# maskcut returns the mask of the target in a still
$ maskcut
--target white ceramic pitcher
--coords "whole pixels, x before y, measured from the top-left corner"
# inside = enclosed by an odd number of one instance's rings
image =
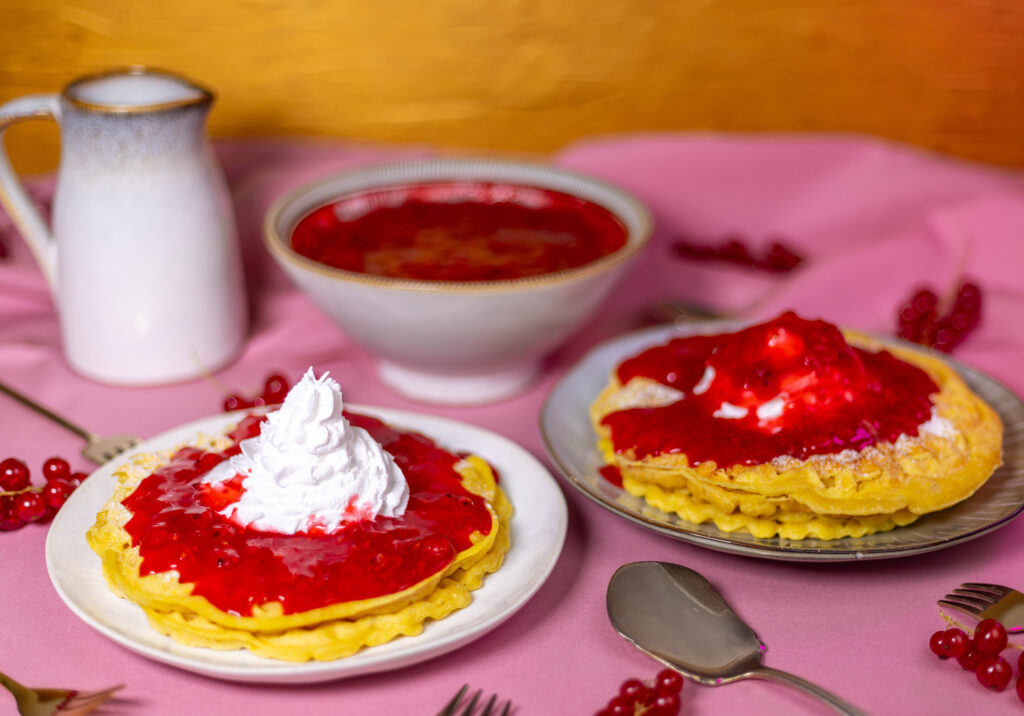
[[[0,150],[0,197],[45,273],[56,300],[65,353],[73,369],[90,378],[113,384],[138,385],[184,380],[222,366],[236,355],[245,336],[247,320],[239,249],[229,195],[206,134],[206,117],[214,99],[211,92],[175,74],[133,66],[73,80],[60,94],[29,95],[0,106],[0,142],[5,128],[16,121],[51,117],[61,128],[61,153],[50,229],[33,205],[4,153]]]

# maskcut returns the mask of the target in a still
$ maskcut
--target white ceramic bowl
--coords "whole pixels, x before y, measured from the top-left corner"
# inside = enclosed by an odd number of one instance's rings
[[[501,160],[444,158],[367,166],[323,178],[280,197],[269,209],[264,222],[264,240],[270,252],[288,274],[352,338],[377,357],[382,382],[408,397],[432,403],[467,404],[494,402],[522,391],[536,374],[541,359],[590,317],[649,238],[653,226],[649,213],[641,203],[622,190],[598,180],[552,166]],[[313,210],[353,193],[417,183],[474,181],[540,188],[577,196],[609,210],[627,230],[625,246],[597,260],[574,269],[517,279],[473,282],[417,280],[376,276],[333,268],[300,255],[291,248],[290,236],[297,223]]]

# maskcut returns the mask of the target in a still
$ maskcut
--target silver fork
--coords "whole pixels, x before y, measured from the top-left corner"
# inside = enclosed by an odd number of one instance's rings
[[[1001,623],[1009,634],[1024,633],[1024,594],[1012,588],[994,584],[968,582],[962,584],[942,599],[938,600],[938,604],[965,612],[981,620],[991,618]]]
[[[500,716],[509,716],[512,706],[511,701],[505,701],[504,706],[500,712],[493,711],[497,706],[497,695],[493,693],[483,706],[481,711],[476,710],[483,695],[482,690],[477,690],[467,702],[462,701],[469,689],[468,683],[462,687],[436,716],[491,716],[496,713]]]
[[[126,435],[120,435],[109,437],[102,437],[75,424],[1,382],[0,391],[17,401],[86,440],[87,444],[81,453],[85,458],[100,466],[139,443],[139,439],[135,437]]]

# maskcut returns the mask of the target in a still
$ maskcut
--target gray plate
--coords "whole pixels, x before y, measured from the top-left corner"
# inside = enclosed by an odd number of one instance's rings
[[[720,332],[737,326],[718,322],[656,327],[619,337],[596,347],[565,375],[548,396],[540,417],[540,428],[549,456],[568,482],[601,506],[652,531],[715,550],[776,560],[822,562],[891,558],[924,553],[971,540],[1005,526],[1024,509],[1024,403],[1000,382],[954,360],[949,360],[974,391],[992,406],[1005,424],[1003,464],[972,497],[948,509],[927,515],[908,526],[860,538],[790,540],[778,538],[761,539],[744,532],[727,533],[708,523],[698,525],[658,510],[607,481],[598,472],[604,463],[588,416],[589,406],[606,384],[612,369],[625,358],[679,335]],[[890,339],[877,338],[882,342],[928,353],[920,347]]]

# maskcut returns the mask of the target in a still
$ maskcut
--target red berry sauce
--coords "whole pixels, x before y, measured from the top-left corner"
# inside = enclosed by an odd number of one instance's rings
[[[683,452],[693,465],[712,460],[720,467],[763,463],[785,454],[802,460],[811,455],[837,453],[847,449],[860,450],[882,441],[895,441],[900,434],[916,437],[918,426],[929,420],[932,403],[929,396],[939,390],[933,380],[922,370],[883,351],[875,353],[848,345],[839,330],[828,322],[805,320],[790,311],[773,320],[728,335],[682,337],[644,352],[620,364],[617,377],[624,384],[636,376],[646,377],[682,391],[686,397],[670,405],[613,412],[602,420],[610,430],[614,449],[620,453],[634,449],[637,458]],[[747,415],[731,419],[713,416],[725,402]],[[756,408],[782,394],[786,399],[774,402],[781,411],[765,411],[759,419]],[[705,392],[698,391],[708,366],[716,373]]]
[[[599,470],[599,474],[608,482],[617,487],[622,488],[623,484],[622,475],[620,469],[614,465],[604,465]]]
[[[141,575],[177,570],[181,582],[194,584],[192,593],[204,597],[224,612],[249,616],[254,606],[279,600],[286,615],[342,602],[372,598],[398,592],[444,569],[458,553],[470,547],[472,532],[490,533],[491,518],[484,499],[465,490],[453,466],[460,459],[421,434],[397,430],[372,417],[345,413],[351,424],[364,428],[392,454],[407,478],[411,496],[404,516],[348,523],[332,534],[314,533],[278,534],[243,528],[215,511],[237,498],[240,482],[216,490],[202,483],[202,477],[213,465],[238,452],[238,441],[257,435],[262,417],[248,416],[230,436],[235,445],[219,454],[191,448],[181,448],[169,463],[144,479],[123,503],[133,514],[125,528],[142,557]]]
[[[300,220],[290,236],[293,250],[319,263],[353,272],[417,280],[478,281],[513,279],[575,268],[594,261],[625,246],[626,230],[614,216],[600,205],[560,192],[530,187],[475,182],[448,182],[377,189],[349,196],[315,210]]]

